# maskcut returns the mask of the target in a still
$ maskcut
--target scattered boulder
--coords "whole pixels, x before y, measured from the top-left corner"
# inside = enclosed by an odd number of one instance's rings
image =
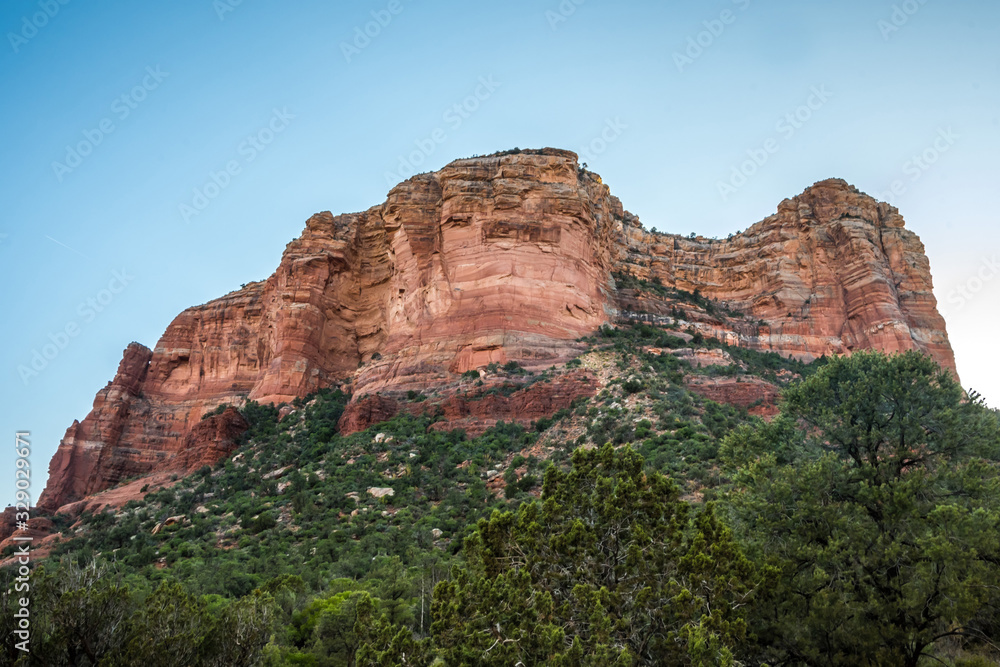
[[[183,525],[187,520],[184,515],[178,515],[176,516],[168,517],[154,527],[150,533],[154,536],[158,534],[165,528],[174,525]]]
[[[294,466],[289,465],[278,469],[268,473],[262,476],[262,480],[270,480],[277,479],[283,476],[289,472]]]

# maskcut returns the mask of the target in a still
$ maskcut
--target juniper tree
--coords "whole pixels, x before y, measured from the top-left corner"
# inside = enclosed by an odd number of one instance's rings
[[[778,583],[754,617],[762,651],[758,657],[774,664],[915,666],[929,660],[936,642],[948,637],[985,636],[972,622],[1000,587],[1000,492],[996,463],[1000,440],[996,417],[975,395],[967,399],[955,381],[931,359],[915,352],[891,356],[867,352],[833,360],[813,377],[787,390],[782,415],[770,424],[740,428],[723,443],[722,452],[739,470],[731,500],[738,531],[753,554],[781,571]]]
[[[541,501],[524,502],[516,512],[498,512],[480,522],[464,546],[465,565],[454,568],[452,580],[439,583],[433,596],[431,640],[415,645],[391,627],[378,626],[365,649],[366,664],[392,664],[394,644],[414,657],[435,655],[446,664],[465,665],[732,665],[733,648],[746,639],[745,610],[762,578],[733,542],[729,530],[718,521],[713,506],[694,512],[679,497],[678,487],[661,474],[645,472],[642,457],[628,447],[617,450],[608,445],[598,450],[575,452],[569,472],[551,466],[546,470]]]

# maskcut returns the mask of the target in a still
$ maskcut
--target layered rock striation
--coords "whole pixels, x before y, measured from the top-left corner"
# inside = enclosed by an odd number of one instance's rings
[[[391,410],[392,395],[447,384],[467,371],[515,360],[530,370],[563,363],[583,350],[577,339],[626,316],[669,317],[668,305],[617,288],[614,276],[624,274],[707,296],[739,314],[739,318],[692,317],[691,327],[735,344],[807,358],[866,348],[925,351],[954,372],[954,359],[932,290],[928,261],[917,235],[905,229],[899,212],[838,180],[824,181],[781,203],[776,214],[723,241],[648,233],[597,176],[581,168],[572,152],[545,148],[456,161],[437,172],[416,176],[392,189],[384,203],[365,212],[335,216],[325,211],[310,218],[302,235],[287,246],[276,272],[267,279],[179,314],[152,351],[138,344],[129,345],[114,380],[97,395],[92,413],[70,427],[50,465],[50,480],[39,504],[48,513],[133,477],[169,470],[189,471],[228,455],[245,426],[234,409],[201,421],[215,407],[249,399],[278,404],[327,386],[343,386],[358,398],[380,393],[390,398],[351,411],[354,427]],[[488,418],[455,405],[456,417]]]
[[[482,388],[467,388],[431,405],[420,403],[405,403],[377,394],[368,395],[348,405],[340,419],[338,426],[340,434],[348,435],[362,431],[377,423],[390,419],[400,412],[416,415],[431,413],[441,418],[430,427],[439,430],[463,429],[469,437],[476,437],[501,421],[518,424],[527,428],[532,422],[551,416],[559,410],[571,407],[577,398],[591,398],[597,391],[598,383],[590,374],[575,370],[553,380],[516,386],[503,382],[494,382]],[[510,396],[495,392],[499,388],[509,388],[514,391]]]
[[[774,351],[806,360],[868,348],[896,352],[916,349],[930,354],[944,367],[956,372],[953,354],[933,292],[929,262],[918,236],[904,227],[904,220],[896,208],[873,199],[838,178],[817,183],[798,196],[781,202],[776,214],[725,240],[648,233],[627,213],[623,222],[625,249],[620,263],[628,273],[647,280],[658,279],[665,285],[700,293],[746,315],[747,325],[727,327],[717,321],[702,329],[732,344]]]

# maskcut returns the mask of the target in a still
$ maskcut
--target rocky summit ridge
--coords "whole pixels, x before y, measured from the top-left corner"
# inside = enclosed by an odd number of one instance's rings
[[[129,487],[188,472],[230,455],[247,424],[234,408],[203,418],[220,406],[246,401],[283,403],[325,387],[343,387],[355,396],[342,422],[346,429],[359,429],[395,413],[399,395],[452,385],[470,371],[513,361],[528,369],[562,365],[584,350],[580,339],[604,325],[626,320],[681,323],[686,332],[716,337],[727,343],[809,360],[863,349],[923,351],[955,373],[954,357],[933,295],[929,263],[921,243],[894,207],[878,201],[838,179],[823,181],[780,203],[775,214],[724,240],[649,232],[572,152],[548,148],[457,160],[438,171],[416,176],[391,189],[385,202],[361,213],[312,215],[300,237],[287,245],[278,268],[269,278],[178,314],[152,350],[135,342],[127,347],[115,378],[97,394],[91,414],[70,426],[50,464],[50,478],[38,506],[43,513],[79,512],[93,496],[134,478]],[[593,378],[581,377],[525,396],[471,405],[453,396],[444,403],[444,413],[469,421],[541,415],[593,390]],[[678,309],[670,290],[698,295],[709,306]],[[630,287],[632,283],[657,286],[665,297]],[[713,399],[726,400],[727,391],[705,387]]]

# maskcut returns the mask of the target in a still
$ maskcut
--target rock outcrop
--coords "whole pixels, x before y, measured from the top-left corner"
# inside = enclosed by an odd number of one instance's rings
[[[83,422],[74,422],[65,435],[49,465],[49,480],[39,499],[38,508],[44,512],[52,513],[71,504],[132,478],[165,472],[188,473],[226,457],[236,448],[238,437],[249,427],[241,414],[232,408],[206,418],[195,420],[190,410],[171,411],[171,405],[150,401],[142,392],[152,351],[134,342],[127,348],[114,380],[98,393],[91,412]],[[141,497],[133,491],[128,496]]]
[[[824,181],[781,203],[776,214],[725,241],[647,233],[597,176],[580,168],[575,153],[547,148],[456,161],[437,172],[416,176],[392,189],[386,202],[362,213],[313,215],[299,238],[289,243],[273,276],[178,315],[153,350],[130,344],[113,381],[99,392],[90,415],[70,427],[50,465],[50,479],[39,505],[48,513],[133,477],[168,470],[189,471],[228,455],[242,427],[231,410],[201,422],[202,416],[223,404],[289,401],[326,386],[343,386],[359,398],[381,392],[385,402],[351,411],[359,426],[390,410],[395,396],[451,382],[466,371],[514,360],[532,370],[566,362],[583,348],[577,340],[602,325],[644,311],[643,317],[670,316],[668,306],[618,288],[613,274],[625,274],[709,297],[740,316],[735,319],[691,313],[690,327],[734,344],[806,358],[867,348],[925,351],[954,372],[954,358],[932,293],[929,265],[918,237],[904,228],[899,212],[838,180]],[[487,418],[478,409],[455,406],[455,420]]]
[[[551,416],[558,411],[570,407],[575,399],[593,397],[599,388],[597,382],[589,373],[576,371],[550,381],[536,383],[509,396],[484,392],[478,395],[451,396],[438,406],[443,419],[431,426],[438,429],[449,429],[461,428],[471,437],[476,437],[500,421],[516,423],[528,428],[532,422]]]
[[[424,403],[403,403],[381,395],[369,395],[348,405],[339,421],[338,427],[341,434],[348,435],[364,430],[377,423],[390,419],[400,412],[417,415],[430,412],[442,418],[430,427],[439,430],[463,429],[469,437],[475,437],[502,421],[528,426],[534,421],[549,417],[559,410],[570,407],[576,398],[591,398],[597,391],[598,383],[589,373],[574,371],[548,381],[532,383],[516,384],[499,381],[459,394],[454,394],[429,406]],[[510,391],[510,395],[503,393],[505,389]]]
[[[349,404],[345,409],[338,422],[338,429],[341,434],[348,435],[362,431],[373,425],[391,419],[400,411],[400,403],[394,399],[377,394],[373,394],[362,398]]]
[[[916,349],[930,354],[945,368],[956,371],[953,353],[933,294],[929,263],[919,238],[905,227],[898,209],[862,193],[839,178],[817,183],[798,196],[780,203],[777,213],[724,241],[647,233],[633,216],[625,214],[623,230],[627,245],[618,269],[645,280],[659,279],[664,285],[702,294],[746,315],[746,324],[733,328],[710,323],[697,327],[704,332],[733,344],[790,355],[806,360],[864,349],[897,352]]]
[[[775,385],[753,376],[735,377],[713,377],[695,376],[687,379],[685,383],[686,388],[709,400],[748,409],[753,414],[760,416],[772,416],[778,413],[778,401],[780,397],[780,388]]]

